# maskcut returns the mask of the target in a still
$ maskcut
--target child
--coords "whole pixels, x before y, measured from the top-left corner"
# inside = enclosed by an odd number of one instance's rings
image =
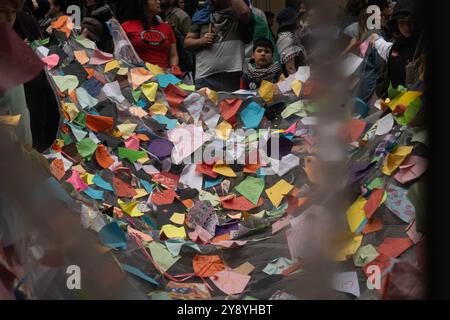
[[[252,58],[246,70],[241,78],[241,89],[246,90],[255,90],[259,88],[263,80],[265,80],[273,83],[277,83],[282,73],[281,66],[278,62],[273,62],[273,54],[274,48],[272,42],[262,37],[254,42]]]

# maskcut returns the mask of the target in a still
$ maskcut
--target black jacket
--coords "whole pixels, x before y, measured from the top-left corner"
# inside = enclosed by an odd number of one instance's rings
[[[97,44],[100,50],[110,53],[113,53],[114,49],[114,45],[113,40],[108,28],[107,23],[113,16],[113,12],[109,5],[105,4],[101,6],[94,8],[88,8],[85,14],[85,17],[93,18],[97,20],[102,24],[104,32],[103,33],[100,40]]]

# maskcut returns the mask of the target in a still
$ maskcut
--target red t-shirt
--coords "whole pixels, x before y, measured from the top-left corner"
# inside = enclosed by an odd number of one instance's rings
[[[155,30],[161,32],[164,36],[164,42],[159,33],[154,31],[150,32],[148,30],[144,33],[144,28],[142,22],[138,20],[131,20],[123,23],[122,26],[130,41],[140,58],[149,63],[158,65],[162,68],[169,68],[170,46],[176,42],[175,35],[170,25],[165,23],[161,23],[157,26],[152,26],[150,30]],[[162,43],[155,45],[149,44],[149,41],[155,44],[159,43],[161,41]]]

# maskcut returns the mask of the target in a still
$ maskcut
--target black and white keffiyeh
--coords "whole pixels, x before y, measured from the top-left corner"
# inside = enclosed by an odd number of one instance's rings
[[[298,38],[294,33],[290,32],[282,32],[278,34],[277,47],[280,54],[281,62],[284,64],[291,59],[296,57],[302,53],[306,56],[305,48],[303,47]]]
[[[264,80],[268,81],[273,82],[273,83],[277,81],[276,77],[281,73],[281,65],[277,62],[272,63],[269,67],[257,69],[255,64],[251,61],[248,66],[248,68],[247,72],[250,78],[254,81],[261,82]]]

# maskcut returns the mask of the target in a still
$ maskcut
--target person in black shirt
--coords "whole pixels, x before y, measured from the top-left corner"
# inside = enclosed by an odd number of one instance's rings
[[[112,38],[107,23],[114,15],[112,10],[108,4],[103,0],[85,0],[86,10],[84,14],[84,18],[89,18],[82,21],[82,27],[86,28],[89,34],[91,34],[91,40],[95,41],[100,50],[110,53],[112,53],[114,49],[113,39]],[[101,24],[102,28],[98,27],[100,26],[91,19],[97,20]]]

